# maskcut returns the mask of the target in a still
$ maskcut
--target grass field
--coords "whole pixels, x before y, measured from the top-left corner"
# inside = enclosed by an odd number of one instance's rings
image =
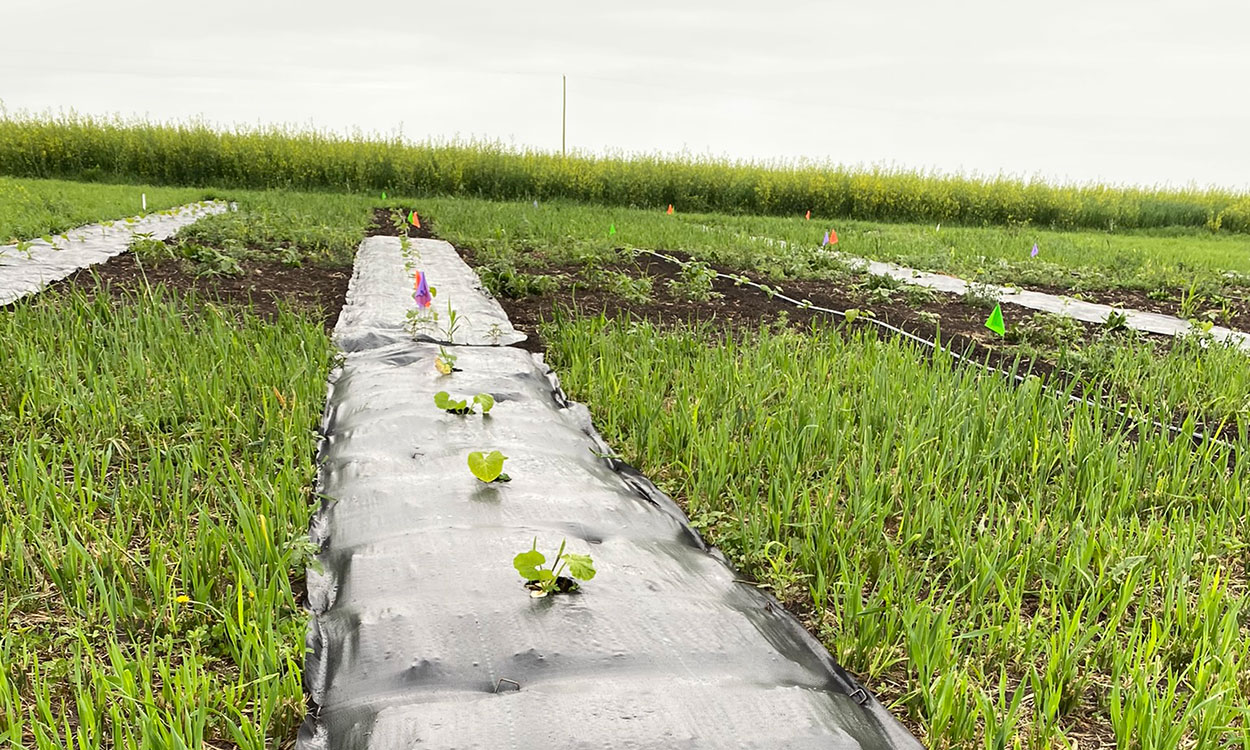
[[[350,193],[465,196],[505,200],[566,199],[595,204],[660,208],[674,203],[680,211],[717,211],[725,213],[798,216],[810,209],[818,218],[957,223],[970,226],[1031,224],[1040,227],[1119,229],[1178,226],[1238,232],[1250,232],[1250,195],[1215,189],[1118,188],[1099,185],[1058,186],[1006,177],[971,177],[805,163],[736,163],[689,157],[559,155],[534,151],[514,151],[497,144],[409,144],[400,140],[271,129],[214,130],[202,123],[160,124],[66,116],[51,119],[19,116],[0,117],[0,173],[18,176],[130,181],[237,188],[319,189]]]
[[[609,442],[686,505],[693,520],[739,564],[805,615],[825,643],[936,747],[1250,750],[1250,539],[1247,526],[1250,431],[1250,371],[1245,354],[1190,338],[1166,346],[1124,335],[1086,336],[1056,320],[1015,327],[1004,345],[1057,364],[1074,376],[1055,385],[1106,392],[1129,416],[1048,396],[1034,379],[1021,386],[852,328],[734,330],[576,318],[552,313],[548,357],[572,396],[587,403]],[[282,746],[303,714],[301,679],[304,615],[297,605],[311,508],[312,452],[332,351],[319,318],[291,310],[265,322],[234,307],[157,291],[94,299],[62,288],[0,311],[0,564],[0,743],[33,748]],[[418,207],[442,237],[472,249],[487,278],[515,273],[524,287],[553,262],[591,270],[625,246],[674,251],[782,279],[821,278],[838,285],[863,282],[817,244],[826,228],[838,229],[841,250],[1024,283],[1032,277],[1145,289],[1195,282],[1223,292],[1239,287],[1222,272],[1248,273],[1244,236],[1206,230],[1042,232],[1019,226],[975,229],[691,213],[567,203],[343,194],[215,187],[188,191],[237,201],[239,209],[186,227],[172,243],[136,243],[144,265],[175,261],[197,277],[241,274],[240,262],[277,261],[309,273],[347,265],[377,206]],[[124,217],[137,187],[0,179],[0,186],[52,195]],[[1232,447],[1131,428],[1143,419],[1219,430]],[[211,164],[211,139],[184,164]],[[0,227],[21,214],[0,202]]]
[[[92,185],[56,180],[21,180],[0,176],[0,245],[61,233],[81,225],[143,214],[141,195],[146,194],[148,212],[157,211],[200,200],[208,196],[203,189],[157,187],[141,185]]]
[[[52,292],[0,315],[0,335],[7,355],[0,360],[0,551],[4,566],[0,631],[0,737],[19,747],[203,747],[208,739],[260,750],[289,735],[303,713],[301,677],[304,618],[293,597],[292,580],[301,580],[309,552],[306,540],[316,427],[322,407],[331,347],[319,324],[289,314],[272,325],[166,299],[138,297],[124,304]]]
[[[235,191],[222,193],[238,204],[238,210],[204,218],[180,230],[176,248],[157,248],[148,244],[146,256],[166,254],[198,258],[206,248],[213,250],[207,258],[265,259],[297,265],[307,263],[324,266],[342,267],[351,265],[356,249],[373,219],[372,212],[375,201],[356,196],[288,191]]]
[[[572,396],[588,403],[607,440],[686,505],[691,517],[741,565],[792,603],[812,605],[821,635],[839,659],[878,688],[889,686],[905,712],[922,722],[932,748],[989,747],[1250,748],[1250,630],[1247,615],[1247,468],[1215,444],[1195,445],[1157,433],[1130,439],[1119,419],[1097,409],[1077,406],[939,361],[928,365],[907,345],[830,333],[768,333],[728,339],[706,331],[663,331],[644,325],[582,319],[549,327],[550,358]],[[1157,416],[1182,399],[1189,354],[1141,365],[1164,392]]]
[[[832,227],[840,237],[836,249],[850,256],[892,261],[916,268],[950,273],[970,280],[1054,286],[1074,289],[1126,288],[1174,291],[1196,284],[1207,291],[1250,288],[1250,237],[1179,229],[1166,232],[1047,231],[1027,229],[937,227],[928,225],[806,220],[801,216],[782,218],[679,213],[669,217],[662,211],[587,206],[567,203],[502,202],[458,199],[428,199],[420,201],[442,235],[454,242],[483,250],[489,259],[523,268],[530,259],[572,261],[586,254],[605,254],[615,247],[684,251],[708,260],[785,277],[819,276],[841,265],[820,249],[824,234]],[[1035,241],[1039,246],[1039,258],[1029,257]]]

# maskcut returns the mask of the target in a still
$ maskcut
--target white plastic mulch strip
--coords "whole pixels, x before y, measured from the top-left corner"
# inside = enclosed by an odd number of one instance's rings
[[[480,345],[507,345],[521,342],[527,337],[514,329],[500,305],[484,291],[479,278],[461,259],[449,242],[413,238],[406,258],[398,238],[378,236],[366,239],[359,248],[353,276],[335,333],[336,344],[345,351],[378,346],[383,343],[412,340],[414,332],[420,339],[442,343]],[[434,293],[431,307],[419,311],[413,297],[414,271],[423,270]],[[418,319],[411,320],[408,313],[419,313]]]
[[[1187,321],[1173,316],[1121,308],[1078,300],[1074,298],[1006,287],[976,285],[1000,301],[1044,312],[1058,314],[1091,323],[1103,323],[1112,312],[1125,315],[1127,327],[1146,332],[1173,336],[1195,332],[1194,326]],[[888,276],[909,283],[952,294],[964,294],[971,285],[962,279],[946,275],[920,271],[895,264],[852,257],[839,254],[839,257],[855,267],[873,274]],[[1250,334],[1215,325],[1209,332],[1217,341],[1228,341],[1246,351],[1250,351]]]
[[[210,201],[191,204],[166,211],[104,223],[83,226],[53,238],[51,243],[41,239],[18,245],[0,246],[0,306],[37,292],[80,269],[102,262],[125,251],[137,234],[150,234],[153,239],[163,240],[181,228],[207,215],[222,213],[229,209],[225,202]]]

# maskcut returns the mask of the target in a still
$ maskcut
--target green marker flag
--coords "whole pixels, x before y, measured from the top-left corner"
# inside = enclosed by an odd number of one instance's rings
[[[1005,335],[1005,324],[1000,305],[997,304],[985,324],[986,327],[1002,336]]]
[[[385,191],[384,190],[381,194],[381,198],[382,200],[386,200],[387,196]]]
[[[610,224],[609,232],[609,236],[615,235],[616,233],[615,227],[613,222],[612,224]]]

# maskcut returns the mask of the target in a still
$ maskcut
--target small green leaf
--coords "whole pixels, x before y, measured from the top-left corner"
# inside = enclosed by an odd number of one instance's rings
[[[483,415],[488,414],[494,406],[495,402],[494,398],[490,394],[480,393],[473,397],[473,402],[481,407]]]
[[[462,414],[469,412],[468,402],[465,400],[452,400],[447,392],[443,391],[435,394],[434,401],[436,406],[449,412]]]
[[[521,553],[514,557],[514,567],[523,579],[527,581],[539,579],[540,568],[546,560],[544,555],[533,548],[532,550]]]
[[[502,473],[502,469],[506,456],[496,450],[488,454],[480,452],[472,452],[468,455],[467,462],[472,473],[482,482],[489,483],[499,478]]]
[[[541,582],[547,582],[556,579],[554,574],[550,569],[543,568],[536,571],[535,579]]]
[[[593,579],[596,574],[592,559],[589,555],[567,553],[563,555],[563,561],[567,564],[569,575],[574,578],[585,581]]]
[[[853,323],[859,316],[862,312],[857,308],[851,308],[844,311],[844,316],[847,323]]]

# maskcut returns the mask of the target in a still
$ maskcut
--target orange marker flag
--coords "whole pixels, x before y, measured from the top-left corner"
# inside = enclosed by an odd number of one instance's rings
[[[422,227],[421,226],[418,215],[415,211],[412,211],[409,218],[412,225],[418,228]]]
[[[810,220],[811,216],[811,211],[807,210],[805,215],[805,219]]]
[[[831,229],[829,233],[830,241],[829,239],[830,244],[838,244],[838,238],[835,230]]]
[[[669,215],[673,215],[674,211],[672,203],[668,205],[667,214]]]

